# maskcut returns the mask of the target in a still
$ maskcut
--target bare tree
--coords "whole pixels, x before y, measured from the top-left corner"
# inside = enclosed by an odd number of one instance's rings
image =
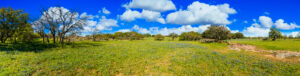
[[[87,24],[86,23],[86,19],[90,18],[88,17],[90,16],[80,16],[79,18],[79,14],[75,11],[71,11],[65,8],[61,7],[52,7],[48,9],[47,10],[43,9],[42,16],[40,20],[44,21],[48,24],[45,25],[45,28],[49,30],[53,38],[53,42],[55,43],[56,38],[56,34],[58,38],[59,36],[59,40],[63,45],[66,34],[71,32],[72,31],[80,30],[83,29],[83,25]]]

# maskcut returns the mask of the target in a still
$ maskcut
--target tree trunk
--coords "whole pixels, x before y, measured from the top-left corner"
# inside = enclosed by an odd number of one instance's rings
[[[53,38],[53,43],[55,43],[56,39],[55,38],[55,34],[52,34]]]
[[[47,42],[49,45],[49,36],[47,34],[46,38],[47,36]]]
[[[44,34],[42,35],[43,39],[43,44],[45,40],[45,35]]]

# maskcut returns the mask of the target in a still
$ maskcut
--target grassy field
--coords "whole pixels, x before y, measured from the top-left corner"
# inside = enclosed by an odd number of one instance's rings
[[[267,50],[280,50],[295,51],[299,52],[300,50],[300,40],[298,39],[291,39],[283,40],[269,41],[271,40],[267,41],[264,41],[260,39],[243,39],[239,40],[231,40],[230,42],[240,43],[245,44],[254,45],[258,47],[259,48]]]
[[[65,75],[69,76],[78,75],[80,76],[85,75],[103,75],[107,76],[111,75],[113,76],[126,75],[151,75],[155,76],[160,75],[165,76],[180,75],[178,76],[187,75],[193,76],[208,75],[218,75],[216,76],[225,75],[244,75],[248,76],[253,75],[257,76],[274,75],[282,75],[287,76],[300,75],[299,70],[300,66],[299,63],[293,62],[287,62],[272,60],[247,53],[231,51],[228,49],[226,44],[216,43],[202,43],[194,41],[155,41],[148,39],[149,40],[131,41],[104,41],[98,42],[84,41],[78,42],[65,46],[65,48],[57,47],[51,47],[37,51],[33,48],[26,51],[9,51],[2,48],[0,52],[0,76],[15,75],[56,75]]]

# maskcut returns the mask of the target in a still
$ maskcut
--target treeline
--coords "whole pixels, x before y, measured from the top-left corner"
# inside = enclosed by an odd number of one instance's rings
[[[231,33],[230,30],[225,27],[225,26],[214,25],[210,27],[205,32],[201,34],[202,33],[192,31],[190,32],[184,32],[179,35],[175,33],[170,33],[170,34],[166,36],[159,34],[154,35],[148,34],[140,34],[134,31],[128,32],[116,32],[113,34],[99,34],[87,35],[86,38],[90,40],[96,41],[107,40],[141,40],[146,37],[153,37],[154,39],[159,41],[164,40],[165,37],[168,37],[174,40],[179,37],[179,40],[184,41],[195,41],[203,39],[215,39],[215,41],[219,41],[229,39],[235,39],[244,38],[244,36],[243,34],[238,32],[239,33]]]
[[[123,32],[125,33],[121,32],[116,32],[113,34],[108,34],[110,33],[104,34],[100,34],[86,35],[85,37],[90,40],[92,39],[94,41],[109,40],[141,40],[145,37],[149,37],[152,35],[148,34],[143,34],[145,35],[135,32],[136,31],[132,31],[130,32]]]
[[[180,34],[172,33],[166,36],[160,34],[155,35],[147,34],[141,34],[133,31],[131,32],[116,32],[113,34],[103,34],[93,33],[92,35],[88,35],[84,37],[78,36],[78,35],[83,28],[83,26],[87,24],[87,22],[90,18],[90,16],[79,16],[79,13],[75,11],[66,9],[62,7],[53,7],[46,9],[42,9],[40,18],[33,20],[29,18],[29,15],[21,10],[16,10],[9,8],[0,8],[0,39],[1,43],[5,43],[9,40],[12,43],[22,42],[26,43],[31,42],[35,39],[39,39],[42,38],[43,43],[50,43],[50,41],[54,43],[58,42],[62,44],[66,41],[71,42],[69,41],[84,40],[91,40],[95,41],[108,40],[141,40],[147,37],[152,37],[156,40],[164,40],[167,36],[173,40],[177,39],[179,36],[179,40],[184,41],[195,41],[203,39],[203,40],[208,39],[212,39],[215,41],[220,41],[228,39],[236,39],[245,38],[243,34],[238,32],[236,33],[231,33],[227,27],[218,25],[212,25],[206,30],[202,33],[192,31],[190,32],[184,32]],[[279,30],[272,28],[270,30],[269,36],[266,40],[271,39],[275,41],[276,39],[281,38],[285,39],[288,38],[296,38],[292,36],[283,36]],[[300,39],[300,34],[296,37]]]

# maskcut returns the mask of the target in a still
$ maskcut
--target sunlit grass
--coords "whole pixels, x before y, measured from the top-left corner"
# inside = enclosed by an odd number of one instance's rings
[[[248,55],[243,53],[231,52],[227,50],[227,45],[218,43],[202,43],[195,41],[171,41],[167,40],[163,41],[154,41],[151,39],[144,39],[146,40],[128,41],[125,40],[121,41],[106,41],[96,42],[86,41],[76,42],[63,48],[59,47],[46,49],[40,52],[28,51],[24,52],[16,51],[0,51],[0,76],[13,75],[65,75],[69,76],[80,75],[130,75],[155,75],[153,76],[161,75],[165,76],[174,75],[180,75],[178,76],[187,75],[197,76],[204,75],[268,75],[287,75],[285,76],[297,75],[299,64],[290,62],[286,62],[274,61],[252,55]],[[220,51],[228,51],[226,54]]]

